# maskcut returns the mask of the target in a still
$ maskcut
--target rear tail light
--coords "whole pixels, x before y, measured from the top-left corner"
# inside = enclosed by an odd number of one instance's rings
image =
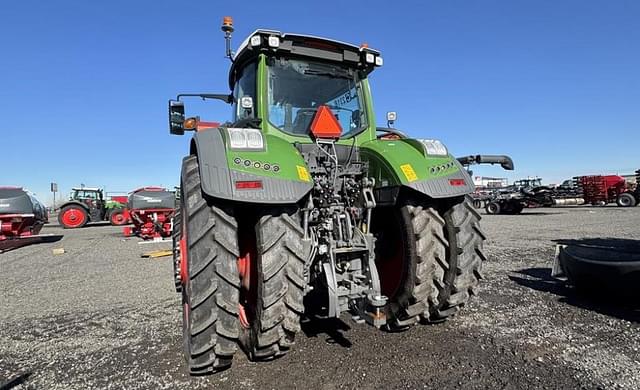
[[[235,184],[235,188],[238,189],[261,189],[263,188],[262,183],[261,181],[236,181]]]

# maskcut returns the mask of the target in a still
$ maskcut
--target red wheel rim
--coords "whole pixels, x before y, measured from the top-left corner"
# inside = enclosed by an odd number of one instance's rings
[[[66,227],[75,228],[79,227],[83,225],[86,217],[84,212],[82,210],[75,208],[68,208],[62,215],[62,222]]]
[[[181,225],[181,234],[179,243],[180,255],[180,274],[181,282],[186,290],[188,278],[188,266],[187,262],[188,260],[188,253],[187,230],[186,213],[183,213]]]
[[[256,306],[258,279],[256,239],[254,230],[241,225],[238,231],[240,255],[237,260],[238,270],[241,281],[241,285],[239,305],[239,318],[241,326],[245,328],[250,328],[251,324],[256,316]]]
[[[190,292],[188,288],[189,281],[188,272],[188,246],[187,235],[186,212],[182,216],[181,234],[179,242],[180,258],[180,262],[179,266],[183,297],[183,326],[185,346],[189,345],[186,336],[188,334],[190,325],[190,308],[188,296]]]
[[[405,271],[405,248],[403,244],[404,240],[402,233],[403,229],[400,222],[401,216],[394,212],[389,221],[390,223],[385,226],[384,236],[385,236],[382,256],[379,256],[376,260],[376,266],[379,275],[382,294],[390,298],[394,297],[397,294],[401,287]]]
[[[121,212],[116,212],[111,214],[111,223],[115,225],[123,225],[125,222],[124,214]]]

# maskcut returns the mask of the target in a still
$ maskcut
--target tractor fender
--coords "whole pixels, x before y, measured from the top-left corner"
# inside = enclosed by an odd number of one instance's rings
[[[475,189],[472,178],[459,162],[452,155],[442,156],[433,156],[427,155],[420,143],[416,140],[410,139],[400,139],[398,140],[375,140],[363,144],[361,150],[362,157],[369,162],[370,170],[375,178],[377,187],[407,187],[426,195],[431,198],[449,198],[462,196],[472,193]]]
[[[71,200],[66,202],[59,207],[60,210],[65,207],[72,205],[75,206],[79,206],[84,209],[88,214],[90,211],[89,206],[81,202],[75,200]]]
[[[294,204],[301,200],[312,188],[312,184],[306,164],[294,146],[285,141],[273,136],[263,135],[266,150],[254,151],[234,151],[226,146],[226,133],[223,128],[211,128],[195,133],[192,140],[190,153],[197,155],[201,180],[201,188],[204,193],[211,197],[240,202],[275,204]],[[260,182],[259,188],[240,188],[237,182]],[[264,169],[265,161],[270,166],[278,166],[278,171]],[[254,164],[259,162],[261,169],[255,168]]]

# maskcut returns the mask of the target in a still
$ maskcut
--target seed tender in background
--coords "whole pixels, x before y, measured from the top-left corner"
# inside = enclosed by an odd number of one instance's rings
[[[144,239],[161,239],[171,237],[173,226],[172,220],[175,212],[175,193],[160,187],[143,187],[133,191],[129,196],[127,206],[131,218],[132,226],[126,226],[123,230],[123,234],[128,237],[134,235],[138,236]]]

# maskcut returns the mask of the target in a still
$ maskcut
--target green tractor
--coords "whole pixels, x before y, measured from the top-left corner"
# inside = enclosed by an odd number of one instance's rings
[[[81,188],[73,188],[68,200],[60,206],[58,217],[58,221],[61,226],[66,229],[80,228],[91,222],[109,221],[113,226],[119,226],[128,223],[128,212],[124,203],[113,199],[107,200],[104,195],[104,190],[97,188],[79,187]]]
[[[239,345],[252,360],[268,360],[288,353],[300,328],[301,318],[336,318],[348,313],[357,323],[366,323],[387,331],[401,331],[420,323],[438,323],[457,313],[476,291],[481,274],[484,235],[479,225],[480,217],[466,196],[474,190],[472,178],[439,140],[413,139],[393,128],[376,126],[368,75],[384,63],[378,51],[324,38],[260,29],[251,34],[234,54],[230,51],[231,19],[226,17],[222,28],[226,36],[227,55],[232,61],[229,76],[230,94],[182,94],[169,102],[170,134],[182,135],[187,130],[195,130],[181,172],[180,223],[175,223],[179,281],[182,286],[184,350],[191,374],[211,373],[229,367]],[[216,128],[199,128],[197,118],[186,118],[183,96],[222,100],[233,107],[233,120]]]

